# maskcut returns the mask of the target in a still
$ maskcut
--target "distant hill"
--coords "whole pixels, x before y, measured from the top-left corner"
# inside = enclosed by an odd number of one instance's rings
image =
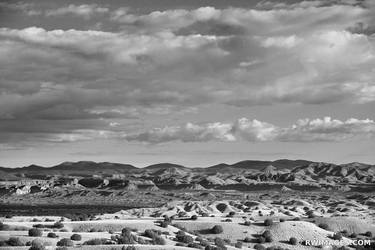
[[[181,165],[169,163],[160,163],[156,164],[150,165],[144,168],[144,169],[151,170],[170,169],[173,168],[180,169],[184,169],[188,167],[186,167]]]
[[[19,179],[24,174],[31,178],[46,175],[66,175],[91,176],[95,174],[106,176],[110,176],[114,174],[141,173],[151,174],[154,176],[158,175],[164,178],[172,178],[181,177],[186,183],[190,182],[191,175],[196,176],[220,173],[227,175],[235,174],[242,175],[252,171],[254,174],[252,178],[256,180],[260,179],[284,180],[289,179],[294,179],[300,176],[309,176],[313,179],[320,178],[327,176],[344,177],[350,180],[364,180],[369,181],[375,173],[375,166],[361,163],[351,163],[338,165],[334,164],[315,162],[303,160],[295,160],[282,159],[273,161],[249,160],[242,161],[232,164],[223,163],[203,168],[189,168],[181,165],[170,163],[160,163],[151,165],[144,168],[138,168],[132,165],[128,164],[105,162],[82,161],[74,162],[64,162],[52,167],[45,167],[37,165],[32,165],[19,168],[10,168],[0,167],[1,179]]]
[[[209,167],[208,168],[208,169],[221,171],[222,170],[228,170],[232,168],[250,170],[261,170],[268,166],[272,165],[273,166],[278,169],[292,169],[298,166],[301,166],[308,165],[314,162],[310,161],[302,160],[294,160],[283,159],[279,160],[273,161],[249,160],[241,161],[230,165],[228,164],[223,163]]]

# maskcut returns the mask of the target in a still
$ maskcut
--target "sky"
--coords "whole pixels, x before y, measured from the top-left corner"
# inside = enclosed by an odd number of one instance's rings
[[[46,0],[11,1],[0,0],[0,167],[19,167],[33,164],[52,166],[65,161],[89,160],[128,163],[140,167],[159,162],[171,162],[192,167],[201,167],[223,162],[232,163],[242,160],[304,159],[337,163],[360,162],[375,164],[375,3],[371,0],[262,1],[232,0]]]

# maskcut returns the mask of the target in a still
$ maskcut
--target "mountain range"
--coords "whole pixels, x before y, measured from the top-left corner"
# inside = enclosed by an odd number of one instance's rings
[[[342,185],[375,185],[375,165],[359,163],[337,164],[299,160],[294,160],[282,159],[274,161],[264,161],[250,160],[242,161],[232,164],[227,164],[223,163],[203,168],[191,168],[176,164],[168,163],[161,163],[148,166],[144,168],[140,168],[127,164],[104,162],[99,163],[90,161],[66,162],[48,168],[36,165],[32,165],[20,168],[0,168],[0,180],[6,181],[13,180],[38,179],[47,179],[55,176],[64,176],[68,178],[77,178],[83,183],[87,183],[92,182],[84,179],[96,178],[106,179],[118,186],[119,182],[113,179],[118,179],[127,180],[120,185],[128,185],[130,181],[135,185],[154,185],[158,187],[213,188],[224,188],[245,189],[252,185],[258,185],[261,183],[275,183],[296,186],[330,186],[339,184]],[[95,180],[92,183],[98,183],[103,186],[102,181]]]

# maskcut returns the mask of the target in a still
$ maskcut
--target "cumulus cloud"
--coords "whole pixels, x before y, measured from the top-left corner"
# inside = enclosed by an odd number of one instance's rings
[[[85,17],[88,23],[94,21],[90,18],[98,14],[110,27],[104,30],[57,29],[41,27],[15,28],[0,28],[0,109],[1,129],[0,138],[4,141],[21,141],[23,137],[46,139],[55,135],[63,141],[69,141],[68,133],[79,134],[72,138],[87,138],[94,134],[76,131],[119,131],[129,124],[116,119],[147,119],[155,114],[176,116],[187,110],[198,110],[205,105],[221,105],[224,109],[230,106],[278,105],[282,103],[309,105],[327,105],[334,103],[361,105],[375,102],[375,63],[374,40],[371,34],[371,25],[374,20],[374,6],[371,2],[325,1],[307,1],[290,4],[263,1],[255,8],[225,8],[205,7],[189,9],[167,9],[160,11],[136,12],[128,8],[115,9],[94,4],[59,6],[55,10],[43,8],[43,13],[52,18],[58,16],[67,20],[73,15]],[[233,141],[239,138],[254,141],[288,140],[307,141],[316,134],[310,131],[304,139],[299,129],[283,128],[260,121],[242,119],[232,123],[193,124],[153,130],[139,133],[135,124],[134,134],[125,131],[129,140],[143,140],[156,143],[160,141],[199,141],[214,140]],[[5,5],[16,10],[32,10],[32,6],[19,3]],[[350,138],[352,134],[347,131],[341,137]],[[41,120],[47,124],[38,127]],[[325,139],[319,136],[311,140]],[[302,128],[302,124],[297,123],[297,128]]]
[[[0,11],[2,10],[9,11],[13,11],[20,12],[28,16],[36,16],[41,14],[42,12],[39,10],[35,9],[35,8],[34,4],[30,3],[20,2],[0,2]]]
[[[198,124],[189,123],[183,126],[168,126],[161,128],[155,128],[145,132],[125,135],[124,138],[129,141],[136,141],[150,143],[162,143],[172,141],[192,142],[219,141],[236,141],[241,140],[253,142],[281,141],[288,142],[304,142],[327,141],[341,141],[361,137],[373,137],[375,134],[375,121],[368,119],[361,120],[353,118],[343,121],[326,117],[322,119],[303,119],[299,120],[294,124],[288,127],[281,127],[265,122],[243,118],[231,123],[211,123],[198,125]]]
[[[96,4],[86,4],[80,5],[70,4],[70,5],[63,7],[62,7],[55,9],[46,10],[45,14],[47,17],[52,16],[56,16],[73,15],[82,17],[87,19],[92,17],[94,15],[99,14],[103,14],[109,12],[109,9],[105,7],[102,7]]]

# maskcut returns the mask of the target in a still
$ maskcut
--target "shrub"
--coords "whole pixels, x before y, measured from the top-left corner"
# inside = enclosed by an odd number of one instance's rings
[[[198,218],[198,216],[196,215],[192,215],[191,218],[191,220],[197,220]]]
[[[295,237],[291,237],[289,240],[289,243],[292,245],[297,245],[298,241]]]
[[[169,227],[167,226],[170,225],[170,222],[168,221],[161,221],[160,224],[161,227],[165,228]]]
[[[265,242],[269,242],[268,243],[273,241],[273,237],[270,235],[265,237]]]
[[[5,224],[2,222],[0,222],[0,231],[4,231],[9,230],[9,226]]]
[[[336,233],[331,237],[335,240],[341,240],[342,238],[342,234],[340,232],[338,232]]]
[[[50,232],[47,234],[47,237],[52,238],[58,238],[58,235],[54,234],[56,233]]]
[[[239,241],[235,243],[235,247],[238,248],[242,248],[243,244],[243,243]]]
[[[284,218],[280,218],[280,222],[285,222],[285,219]]]
[[[258,238],[258,242],[261,243],[265,243],[266,240],[264,236],[261,236]]]
[[[68,250],[68,248],[63,246],[62,247],[58,247],[54,250]]]
[[[31,248],[30,246],[29,250],[44,250],[46,249],[42,242],[38,240],[33,240],[31,243]]]
[[[251,224],[251,222],[249,221],[245,221],[244,224],[246,226],[250,226]]]
[[[69,247],[74,245],[73,241],[72,240],[67,238],[64,238],[62,239],[57,242],[57,246],[64,246]]]
[[[272,219],[266,219],[265,221],[264,219],[264,224],[265,226],[269,226],[273,225],[273,223]]]
[[[38,228],[45,228],[45,225],[41,224],[36,224],[34,225],[33,226],[33,227]]]
[[[245,237],[244,242],[248,243],[251,242],[251,238],[249,237]]]
[[[266,249],[263,245],[259,244],[256,244],[254,247],[254,249],[259,250],[266,250]]]
[[[122,250],[135,250],[137,249],[133,246],[125,246],[127,247],[124,246],[123,245]]]
[[[296,217],[292,220],[295,221],[299,221],[302,220],[298,217]]]
[[[28,235],[32,237],[40,237],[44,234],[43,233],[41,230],[36,228],[33,228],[28,231]]]
[[[123,228],[122,231],[121,235],[116,237],[116,239],[118,244],[135,244],[137,239],[137,237],[131,233],[130,229],[128,228]]]
[[[355,233],[353,233],[348,236],[351,238],[357,238],[357,234]]]
[[[201,247],[198,243],[190,243],[186,246],[188,247],[198,249],[202,248]]]
[[[270,237],[271,236],[271,232],[269,230],[265,230],[262,234],[263,237]]]
[[[219,234],[223,232],[223,230],[222,226],[218,225],[215,225],[215,226],[211,228],[211,233],[215,234]]]
[[[91,239],[87,241],[84,242],[83,245],[104,245],[107,241],[107,239],[101,238],[94,238],[96,239]]]
[[[329,228],[328,224],[324,223],[321,223],[317,226],[319,227],[326,230]]]
[[[152,239],[152,243],[155,245],[165,245],[166,243],[165,239],[158,235],[157,235]]]
[[[187,235],[182,235],[184,236],[180,236],[176,239],[178,239],[178,241],[189,244],[190,243],[194,242],[194,240],[191,236]]]
[[[373,234],[372,233],[371,231],[367,231],[367,233],[366,231],[364,235],[367,237],[371,238]]]
[[[60,229],[64,227],[63,223],[61,222],[56,222],[53,224],[53,228],[55,228]]]
[[[221,247],[221,246],[225,246],[225,244],[224,240],[218,237],[217,236],[214,240],[215,245]]]
[[[13,217],[12,215],[8,214],[4,217],[8,219],[9,219]]]
[[[71,235],[70,239],[74,241],[81,241],[82,237],[82,236],[78,234],[75,234]]]
[[[236,214],[234,213],[236,212],[233,211],[229,212],[228,216],[229,215],[231,217],[232,217]]]
[[[12,237],[10,238],[6,241],[6,243],[7,245],[12,246],[22,246],[26,245],[18,238],[16,237]]]

